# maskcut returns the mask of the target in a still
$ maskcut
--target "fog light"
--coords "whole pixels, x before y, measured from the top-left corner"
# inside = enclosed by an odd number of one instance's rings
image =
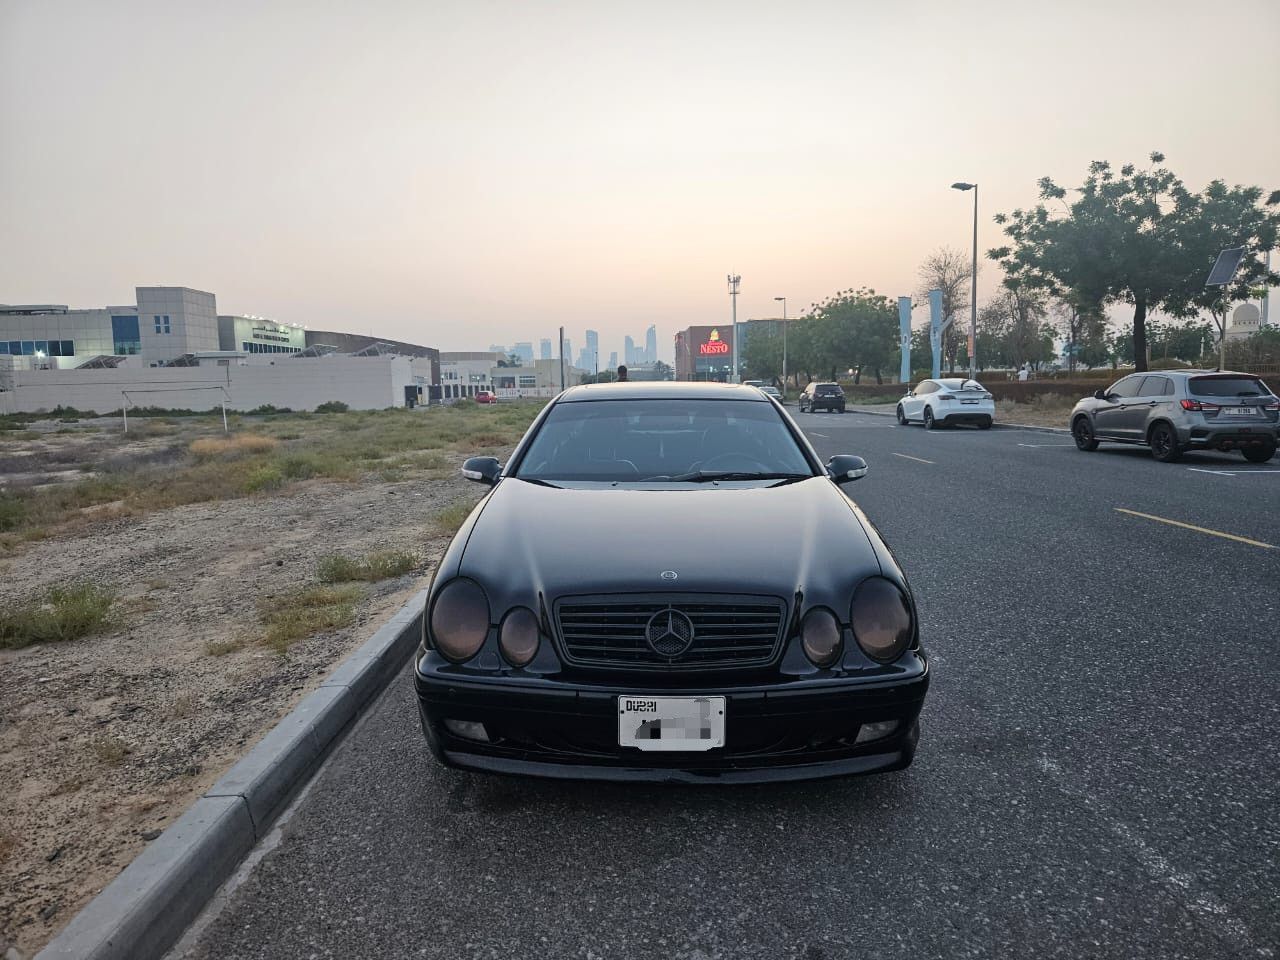
[[[447,730],[457,736],[469,740],[485,742],[489,742],[490,738],[483,723],[470,721],[463,721],[447,719],[443,721]]]
[[[855,739],[855,745],[874,741],[886,738],[896,731],[899,726],[899,720],[862,724]]]

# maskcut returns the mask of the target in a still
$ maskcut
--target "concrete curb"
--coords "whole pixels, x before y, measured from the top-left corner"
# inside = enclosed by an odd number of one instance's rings
[[[999,422],[993,422],[992,429],[1015,429],[1065,435],[1069,435],[1070,431],[1066,428],[1062,428]],[[858,407],[849,407],[849,412],[883,416],[896,416],[896,412]]]
[[[324,682],[282,720],[76,916],[64,930],[37,955],[37,960],[147,960],[162,957],[272,824],[299,787],[303,785],[361,710],[394,678],[419,641],[426,596],[421,590],[366,642],[343,661]]]

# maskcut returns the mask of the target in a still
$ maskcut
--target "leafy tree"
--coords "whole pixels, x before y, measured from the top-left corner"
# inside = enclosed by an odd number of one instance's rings
[[[1093,161],[1081,187],[1071,189],[1076,198],[1067,203],[1068,191],[1046,176],[1039,181],[1039,203],[1033,208],[995,217],[1012,243],[989,251],[987,256],[1003,265],[1007,284],[1046,292],[1081,305],[1122,302],[1133,306],[1131,352],[1137,370],[1145,370],[1148,351],[1146,324],[1149,313],[1158,309],[1174,317],[1191,317],[1212,306],[1215,291],[1206,292],[1204,282],[1220,249],[1240,245],[1248,248],[1229,298],[1260,282],[1280,284],[1280,277],[1267,273],[1261,252],[1274,246],[1280,229],[1280,213],[1267,209],[1280,203],[1280,191],[1273,192],[1261,206],[1263,191],[1256,187],[1230,187],[1216,180],[1201,193],[1192,193],[1164,164],[1162,153],[1150,154],[1151,168],[1142,170],[1128,163],[1116,173],[1107,161]],[[1060,203],[1062,209],[1053,215],[1045,203]]]
[[[769,381],[781,375],[782,351],[782,334],[766,329],[752,330],[741,351],[741,359],[748,378]]]
[[[1006,287],[979,312],[979,330],[978,357],[996,365],[1019,368],[1025,361],[1034,365],[1053,359],[1055,328],[1049,320],[1044,297],[1035,290]]]
[[[654,370],[658,375],[658,379],[663,380],[674,380],[674,370],[671,366],[660,360],[654,360]]]
[[[931,289],[939,289],[942,295],[943,318],[954,317],[955,321],[944,331],[942,344],[943,358],[951,374],[954,374],[958,356],[962,350],[967,351],[967,321],[970,305],[970,285],[972,266],[970,256],[950,247],[940,247],[928,256],[919,269],[918,278],[921,285],[917,296],[922,300],[926,300]]]
[[[868,368],[875,374],[877,384],[883,383],[883,372],[898,355],[898,321],[896,307],[885,297],[868,288],[842,290],[813,307],[809,315],[800,324],[812,326],[810,347],[821,359],[822,368],[832,380],[840,369],[856,368],[855,382],[860,382],[861,369]]]

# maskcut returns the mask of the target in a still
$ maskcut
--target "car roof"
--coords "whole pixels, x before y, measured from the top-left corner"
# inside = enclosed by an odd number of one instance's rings
[[[675,381],[629,381],[619,383],[587,384],[568,388],[559,397],[557,402],[576,402],[602,400],[661,399],[697,399],[734,400],[754,402],[768,402],[766,396],[753,386],[707,382]]]
[[[1125,377],[1143,375],[1181,377],[1185,378],[1206,376],[1215,377],[1242,377],[1260,379],[1260,375],[1251,373],[1226,370],[1215,370],[1179,368],[1164,370],[1151,370],[1126,374]]]

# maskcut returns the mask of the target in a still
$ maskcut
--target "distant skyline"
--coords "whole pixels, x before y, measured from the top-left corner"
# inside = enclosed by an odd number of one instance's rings
[[[135,285],[186,285],[216,293],[219,311],[462,349],[554,338],[562,324],[581,340],[591,328],[610,352],[656,323],[659,357],[669,362],[675,330],[730,320],[725,274],[742,274],[739,318],[776,316],[783,295],[793,317],[837,290],[867,285],[890,297],[916,293],[919,262],[942,244],[969,252],[972,196],[948,189],[956,179],[980,183],[980,248],[1002,241],[992,215],[1034,203],[1039,176],[1077,184],[1092,159],[1142,163],[1157,148],[1193,190],[1216,178],[1280,189],[1280,3],[1246,0],[1230,6],[1231,24],[1248,25],[1246,43],[1221,43],[1223,9],[1197,2],[1081,1],[1064,6],[974,0],[962,13],[948,2],[563,2],[374,2],[358,5],[0,0],[0,302],[131,303]],[[981,301],[994,292],[999,272],[987,262],[978,288]]]

